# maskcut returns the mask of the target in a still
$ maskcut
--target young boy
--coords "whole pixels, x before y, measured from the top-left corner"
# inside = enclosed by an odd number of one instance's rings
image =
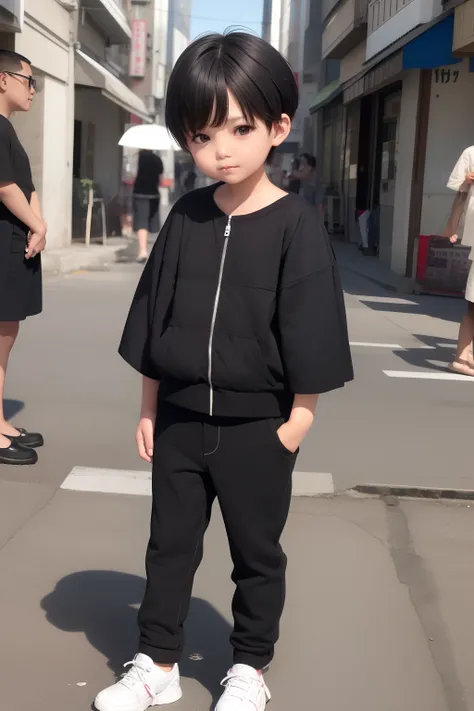
[[[225,690],[216,711],[263,711],[270,696],[261,672],[272,660],[284,602],[286,559],[279,542],[289,512],[292,474],[299,447],[312,423],[318,394],[343,386],[353,376],[343,299],[332,251],[314,207],[294,194],[287,194],[270,182],[263,167],[269,155],[288,136],[299,98],[292,71],[280,54],[263,40],[243,33],[205,36],[191,44],[179,59],[170,78],[166,109],[166,124],[183,149],[189,151],[199,169],[218,183],[184,196],[173,209],[150,256],[134,298],[120,347],[120,354],[143,375],[142,410],[136,438],[141,458],[153,463],[153,503],[150,540],[146,557],[147,589],[139,614],[140,646],[129,672],[116,684],[100,693],[95,702],[98,711],[143,711],[150,706],[171,703],[181,698],[178,664],[183,650],[183,627],[214,499],[218,498],[226,527],[234,568],[233,630],[234,665],[223,683]]]
[[[34,448],[43,445],[43,437],[38,433],[32,433],[14,427],[6,420],[3,410],[3,396],[6,372],[9,357],[19,331],[19,323],[30,316],[40,313],[42,309],[42,297],[41,252],[45,246],[46,225],[42,217],[39,200],[33,184],[29,159],[20,142],[10,121],[11,114],[18,111],[27,112],[31,107],[37,83],[33,77],[30,61],[17,53],[0,49],[0,463],[19,465],[35,464],[38,458]]]

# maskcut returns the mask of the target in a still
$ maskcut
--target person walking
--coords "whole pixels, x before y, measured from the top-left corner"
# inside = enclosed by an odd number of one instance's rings
[[[148,239],[149,233],[156,234],[160,229],[160,195],[159,191],[161,177],[164,171],[162,159],[150,150],[141,150],[139,154],[138,169],[133,191],[133,228],[137,235],[138,241],[138,254],[137,261],[144,264],[148,258]]]
[[[123,679],[99,693],[94,702],[98,711],[139,711],[177,701],[182,695],[178,664],[183,652],[184,630],[195,574],[203,554],[203,539],[216,497],[223,513],[234,567],[232,578],[236,588],[232,604],[234,664],[222,682],[224,690],[215,711],[263,711],[271,695],[262,674],[273,658],[285,596],[286,557],[279,542],[290,510],[292,474],[301,444],[312,424],[319,394],[344,386],[353,376],[343,296],[333,253],[315,208],[305,200],[274,185],[264,170],[269,155],[288,137],[299,100],[293,71],[275,48],[256,36],[238,32],[224,35],[214,34],[197,39],[181,54],[170,77],[165,110],[167,126],[179,145],[191,154],[199,170],[216,182],[187,194],[173,207],[145,268],[130,309],[119,350],[123,358],[142,375],[142,409],[136,437],[140,456],[152,465],[153,500],[150,538],[146,557],[147,587],[139,614],[140,639],[138,651]]]
[[[449,366],[450,370],[467,376],[474,377],[474,355],[473,351],[474,331],[474,193],[474,145],[464,150],[455,166],[448,182],[448,188],[456,191],[450,216],[445,234],[454,245],[460,237],[462,244],[471,248],[470,256],[471,264],[466,286],[465,297],[467,304],[466,314],[461,321],[455,359]]]
[[[38,458],[35,449],[43,444],[43,437],[38,433],[31,433],[13,426],[7,421],[3,406],[4,390],[7,367],[10,355],[19,331],[20,322],[29,317],[40,313],[42,309],[42,291],[41,252],[45,247],[47,227],[42,217],[38,196],[33,183],[29,160],[10,121],[11,114],[18,111],[29,112],[35,93],[36,82],[32,75],[31,63],[26,57],[7,50],[0,50],[0,464],[35,464]]]

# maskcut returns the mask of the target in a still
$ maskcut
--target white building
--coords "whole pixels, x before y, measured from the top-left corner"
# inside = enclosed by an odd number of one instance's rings
[[[323,58],[338,58],[341,62],[340,82],[332,103],[343,102],[342,148],[339,152],[342,176],[340,196],[345,206],[344,223],[347,237],[355,241],[360,239],[357,218],[365,210],[371,210],[370,247],[376,246],[380,260],[400,275],[413,277],[416,273],[420,235],[435,235],[443,232],[454,196],[446,188],[448,176],[462,149],[474,143],[474,132],[470,118],[470,103],[474,93],[474,68],[467,56],[474,54],[474,2],[454,0],[324,0]]]
[[[17,114],[12,119],[21,140],[30,157],[35,185],[41,199],[44,215],[49,227],[49,244],[51,248],[65,246],[70,242],[71,234],[72,161],[73,145],[74,61],[72,43],[74,0],[0,0],[0,42],[3,47],[12,49],[32,59],[34,73],[38,80],[39,90],[29,114]]]

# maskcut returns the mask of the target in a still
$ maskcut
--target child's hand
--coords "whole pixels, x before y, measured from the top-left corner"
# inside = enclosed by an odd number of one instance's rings
[[[153,455],[154,427],[155,423],[154,418],[150,416],[151,417],[141,417],[137,427],[136,438],[139,456],[148,463],[152,462]]]
[[[285,422],[278,430],[277,433],[280,440],[286,449],[290,452],[294,454],[300,446],[307,433],[307,429],[289,422]]]

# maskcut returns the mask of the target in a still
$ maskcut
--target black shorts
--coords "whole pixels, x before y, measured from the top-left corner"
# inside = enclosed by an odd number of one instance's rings
[[[41,254],[29,260],[25,260],[25,249],[27,242],[26,233],[4,221],[0,221],[0,321],[21,321],[30,316],[38,314],[42,311],[42,279]]]
[[[160,198],[158,197],[154,198],[142,197],[133,196],[133,228],[135,232],[142,229],[148,230],[151,233],[158,233],[160,230]]]

